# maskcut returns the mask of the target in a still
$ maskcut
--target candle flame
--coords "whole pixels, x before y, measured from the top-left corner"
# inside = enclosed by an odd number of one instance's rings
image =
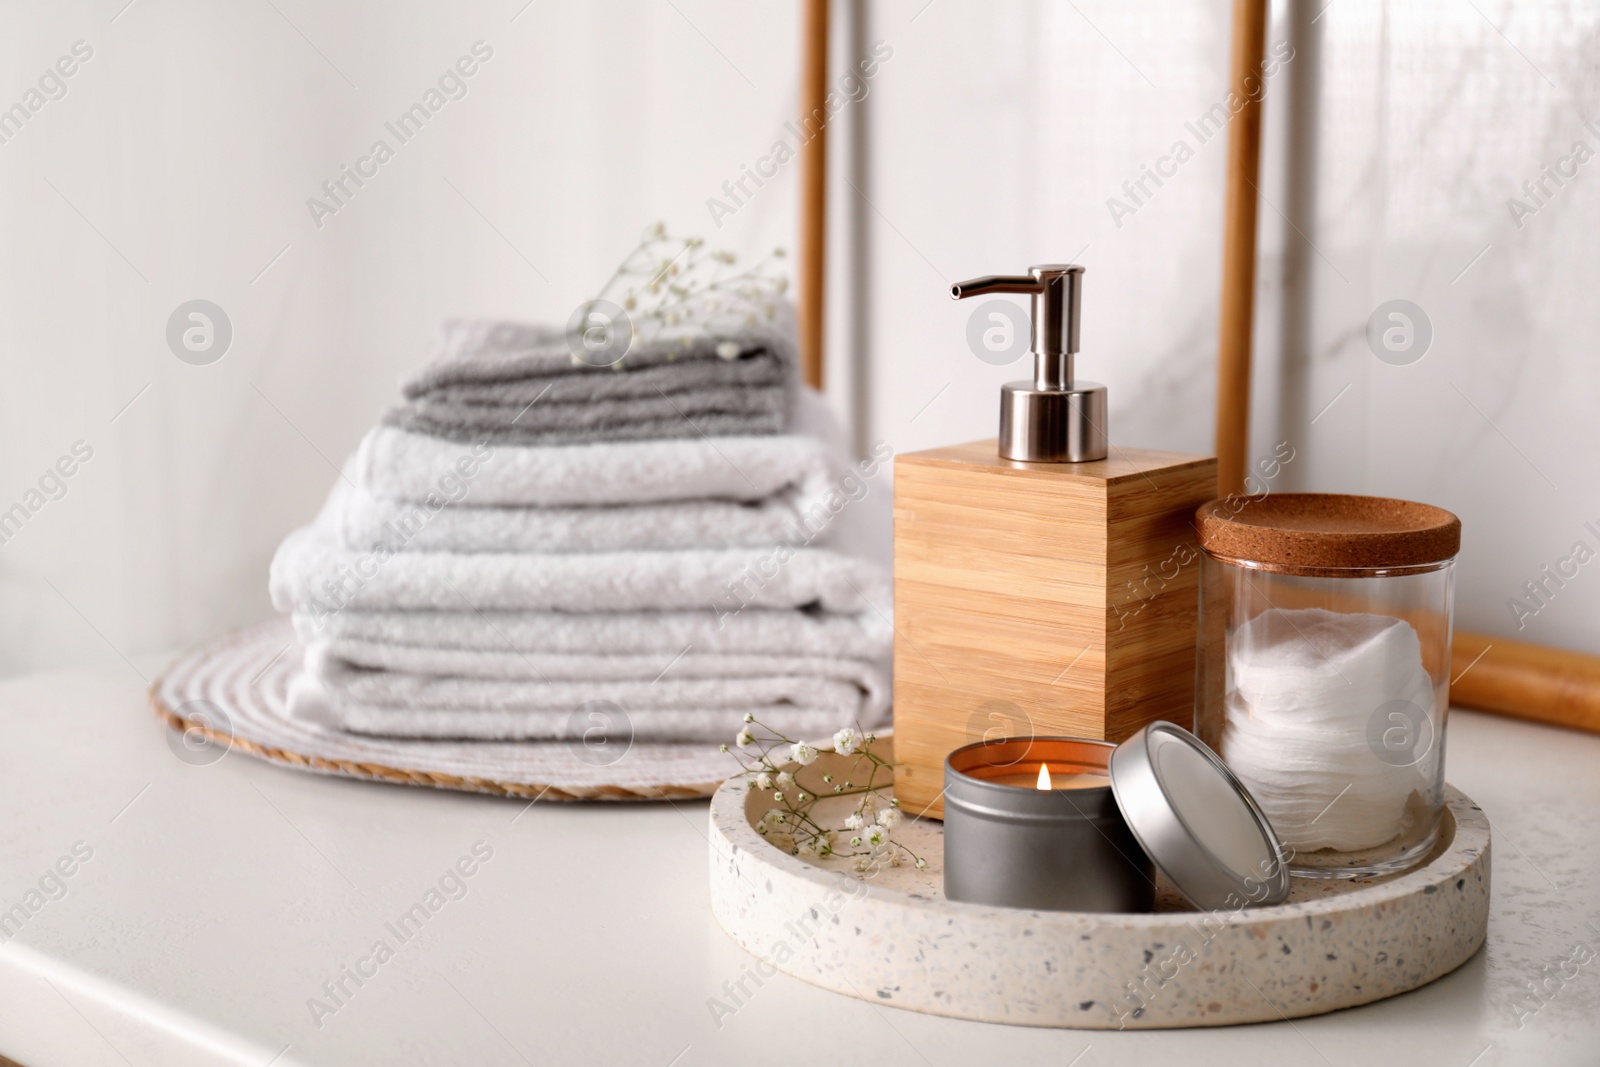
[[[1042,790],[1051,790],[1053,787],[1051,778],[1047,764],[1041,764],[1040,770],[1037,782],[1037,789]]]

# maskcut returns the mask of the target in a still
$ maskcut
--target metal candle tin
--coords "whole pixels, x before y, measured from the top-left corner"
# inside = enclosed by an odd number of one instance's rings
[[[1097,912],[1144,912],[1152,909],[1156,869],[1197,909],[1235,910],[1284,902],[1290,891],[1288,860],[1273,828],[1246,788],[1200,739],[1171,722],[1155,721],[1119,745],[1095,740],[1060,737],[1008,739],[971,744],[952,752],[946,761],[944,887],[949,900],[1034,909]],[[1108,784],[1069,789],[1029,786],[1044,765],[1059,786],[1061,774],[1103,774]]]
[[[1113,745],[1104,741],[1059,737],[983,741],[954,750],[946,760],[944,806],[945,853],[944,894],[951,900],[1034,909],[1100,912],[1143,912],[1151,909],[1154,893],[1154,867],[1126,824],[1110,785],[1072,790],[1039,790],[998,783],[990,779],[1047,763],[1053,772],[1107,774]]]

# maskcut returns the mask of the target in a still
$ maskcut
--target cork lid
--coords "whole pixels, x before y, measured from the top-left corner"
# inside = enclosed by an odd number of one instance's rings
[[[1460,551],[1461,525],[1456,515],[1435,506],[1388,498],[1315,493],[1233,497],[1210,501],[1199,508],[1196,515],[1199,546],[1221,560],[1281,573],[1314,574],[1360,569],[1392,571],[1422,569],[1450,560]]]

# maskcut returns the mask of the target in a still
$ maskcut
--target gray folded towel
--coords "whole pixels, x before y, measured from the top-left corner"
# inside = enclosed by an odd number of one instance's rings
[[[788,427],[795,380],[792,311],[776,304],[770,318],[755,317],[735,334],[716,334],[693,328],[664,328],[636,338],[626,356],[611,366],[593,366],[575,357],[563,330],[496,321],[452,321],[443,325],[434,360],[402,386],[409,403],[386,414],[384,424],[461,442],[485,440],[493,444],[564,444],[594,441],[778,433]]]
[[[486,440],[494,444],[542,445],[700,436],[722,436],[781,433],[787,426],[789,399],[785,388],[772,386],[715,386],[670,392],[654,391],[651,395],[595,397],[572,401],[537,400],[512,404],[459,402],[453,389],[440,390],[440,398],[430,397],[390,411],[383,418],[384,424],[461,443]],[[609,378],[637,377],[626,373]]]
[[[541,402],[562,402],[619,397],[654,396],[709,387],[784,385],[788,348],[772,336],[740,342],[736,358],[717,357],[711,337],[697,337],[688,345],[641,343],[614,367],[598,367],[574,361],[563,335],[547,328],[490,322],[445,323],[433,360],[401,386],[406,400],[447,397],[470,403],[524,404],[542,397]]]

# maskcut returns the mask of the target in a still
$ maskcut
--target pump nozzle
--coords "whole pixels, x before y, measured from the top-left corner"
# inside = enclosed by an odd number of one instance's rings
[[[999,453],[1003,458],[1043,462],[1080,462],[1104,459],[1109,451],[1106,430],[1106,389],[1098,383],[1073,381],[1074,357],[1079,348],[1082,266],[1067,264],[1032,265],[1028,274],[987,276],[951,285],[952,299],[998,293],[1028,294],[1032,297],[1032,332],[1030,349],[1034,357],[1034,381],[1007,383],[1002,389]]]
[[[989,276],[951,285],[951,294],[954,299],[997,293],[1032,295],[1032,336],[1030,349],[1034,357],[1035,384],[1037,388],[1063,390],[1069,387],[1073,372],[1073,356],[1078,350],[1078,321],[1083,267],[1069,264],[1034,265],[1026,276]]]

